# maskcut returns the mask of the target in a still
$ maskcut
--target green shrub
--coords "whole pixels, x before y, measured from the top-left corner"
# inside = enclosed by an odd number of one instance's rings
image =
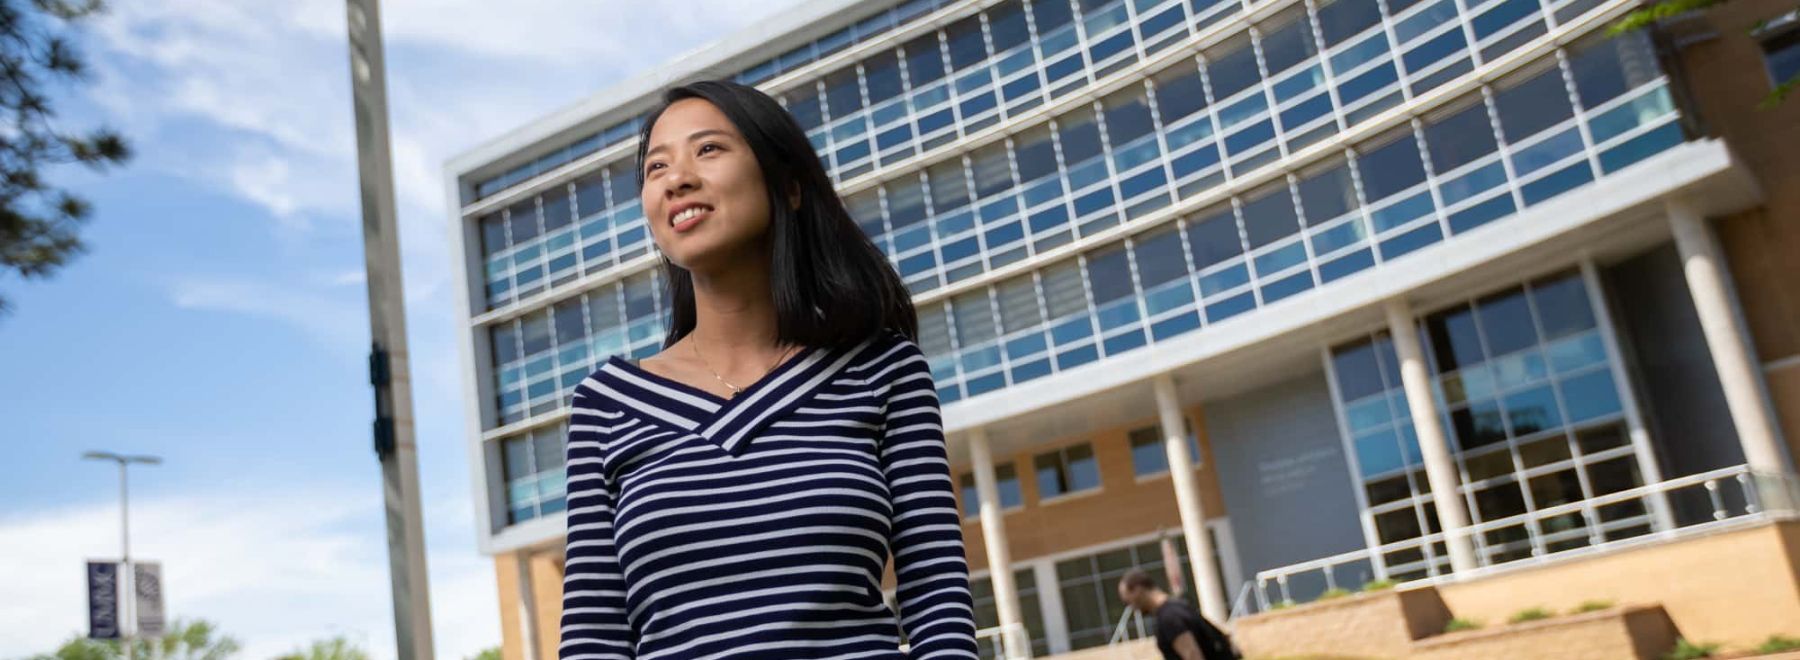
[[[1515,624],[1538,620],[1547,619],[1553,616],[1551,612],[1541,607],[1532,607],[1517,612],[1510,617],[1509,622]]]
[[[1583,602],[1571,611],[1572,614],[1590,612],[1608,609],[1612,607],[1614,602],[1606,600],[1589,600]]]
[[[1334,587],[1323,592],[1317,597],[1316,601],[1324,601],[1344,597],[1350,595],[1350,592],[1342,588]]]
[[[1454,618],[1446,624],[1444,631],[1446,633],[1479,629],[1482,625],[1477,621],[1460,618]]]
[[[1757,648],[1757,652],[1763,654],[1769,654],[1787,651],[1800,650],[1800,639],[1777,634],[1771,636]]]
[[[1682,637],[1673,649],[1663,656],[1664,660],[1694,660],[1711,657],[1718,649],[1720,645],[1716,643],[1693,643]]]
[[[1270,607],[1271,611],[1281,610],[1293,607],[1296,603],[1291,600],[1284,600],[1275,603]]]
[[[1364,584],[1361,588],[1361,592],[1372,592],[1390,589],[1396,584],[1393,580],[1385,579],[1379,579]]]

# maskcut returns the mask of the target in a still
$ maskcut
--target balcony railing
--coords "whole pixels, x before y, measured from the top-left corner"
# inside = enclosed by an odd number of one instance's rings
[[[1441,582],[1659,540],[1682,537],[1759,522],[1773,516],[1794,516],[1800,497],[1800,483],[1790,475],[1754,471],[1740,465],[1663,481],[1469,526],[1461,534],[1474,541],[1479,568],[1465,574],[1442,573],[1399,583],[1395,586]],[[1352,566],[1380,568],[1380,558],[1398,551],[1415,550],[1430,556],[1441,552],[1432,548],[1448,539],[1444,532],[1436,532],[1419,537],[1259,572],[1234,602],[1230,618],[1273,609],[1279,604],[1294,604],[1291,584],[1302,577],[1316,582],[1321,576],[1326,589],[1355,588],[1341,584],[1340,574]],[[1526,529],[1532,549],[1529,557],[1494,561],[1484,547],[1488,533],[1510,528]],[[1637,503],[1645,513],[1624,520],[1602,521],[1597,514],[1603,507]],[[1546,534],[1542,523],[1572,515],[1581,516],[1584,525]],[[1650,532],[1617,539],[1607,538],[1605,533],[1648,522]],[[1577,538],[1586,534],[1588,543],[1560,550],[1548,549]],[[1254,604],[1244,594],[1255,593]]]

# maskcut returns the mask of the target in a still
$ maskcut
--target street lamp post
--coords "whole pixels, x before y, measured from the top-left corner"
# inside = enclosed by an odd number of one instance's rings
[[[102,451],[89,451],[83,454],[83,459],[115,461],[118,465],[121,492],[122,552],[123,571],[120,581],[122,586],[120,611],[122,622],[120,629],[128,660],[135,657],[133,639],[137,626],[133,615],[135,608],[133,593],[135,586],[135,577],[129,554],[129,518],[127,466],[133,463],[156,465],[161,463],[161,457],[144,455],[128,456]]]

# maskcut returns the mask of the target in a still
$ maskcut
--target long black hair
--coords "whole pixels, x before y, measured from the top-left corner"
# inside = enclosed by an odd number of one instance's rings
[[[765,179],[770,211],[770,280],[777,317],[777,336],[780,343],[827,347],[851,345],[889,329],[917,342],[917,315],[908,290],[888,260],[852,219],[801,126],[776,100],[755,88],[727,80],[705,80],[670,88],[643,123],[637,153],[638,182],[641,190],[650,131],[663,112],[676,101],[695,98],[712,103],[738,129],[752,151]],[[663,347],[669,347],[694,330],[696,318],[692,273],[661,257],[665,293],[672,314]],[[799,191],[798,208],[791,207],[788,191]]]

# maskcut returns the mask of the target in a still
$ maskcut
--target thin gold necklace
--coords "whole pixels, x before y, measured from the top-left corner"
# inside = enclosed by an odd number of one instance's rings
[[[715,378],[732,390],[732,397],[734,397],[742,392],[741,388],[725,380],[715,371],[710,366],[706,359],[699,353],[697,345],[698,341],[690,341],[690,347],[695,355]],[[776,364],[779,364],[781,360],[787,356],[792,349],[791,348],[777,356],[776,360],[766,369],[764,375],[773,370]]]

